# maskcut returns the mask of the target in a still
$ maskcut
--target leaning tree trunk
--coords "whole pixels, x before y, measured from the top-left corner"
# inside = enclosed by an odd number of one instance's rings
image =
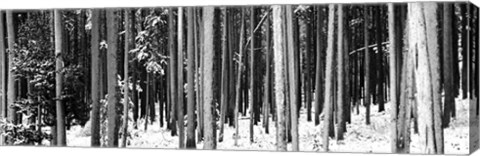
[[[436,19],[437,5],[436,3],[412,3],[408,4],[409,22],[409,29],[411,40],[409,44],[411,47],[409,52],[418,54],[416,57],[417,62],[415,72],[415,81],[417,94],[418,112],[420,143],[424,152],[430,154],[443,154],[443,130],[441,126],[440,108],[441,104],[438,99],[440,94],[439,89],[439,50],[437,38],[437,30],[436,28],[438,23]]]
[[[62,14],[60,10],[55,10],[54,12],[55,20],[54,18],[55,28],[55,52],[56,64],[55,68],[56,74],[55,78],[56,80],[56,111],[57,133],[57,140],[58,146],[66,146],[66,141],[65,120],[65,108],[61,98],[62,94],[63,82],[63,76],[62,72],[64,64],[63,60],[62,49],[63,49],[62,45],[63,37],[62,38],[63,29]]]
[[[118,147],[118,121],[117,106],[119,101],[118,97],[117,70],[117,33],[118,28],[116,22],[116,9],[107,9],[107,23],[108,27],[107,38],[108,47],[107,52],[107,62],[108,95],[108,102],[107,106],[108,112],[107,111],[108,120],[107,135],[108,139],[107,144],[108,147]]]
[[[323,131],[323,136],[322,134],[323,139],[324,151],[328,153],[329,147],[329,133],[332,120],[333,116],[333,111],[332,92],[333,82],[332,84],[333,72],[332,66],[334,57],[333,54],[334,42],[333,44],[334,32],[334,24],[335,8],[334,4],[330,4],[329,6],[328,23],[327,46],[326,65],[325,88],[325,94],[324,101],[325,99],[324,108],[324,113],[325,115]]]
[[[285,99],[284,90],[285,89],[284,76],[285,76],[284,71],[285,65],[283,56],[285,49],[284,44],[285,46],[284,36],[285,32],[284,31],[284,25],[283,16],[285,12],[284,10],[284,6],[273,6],[273,28],[274,42],[273,46],[274,50],[274,80],[275,78],[274,85],[277,118],[277,129],[276,133],[277,133],[276,137],[277,143],[277,150],[282,151],[287,151],[287,144],[285,139],[286,137],[285,107],[284,103]]]
[[[215,106],[213,102],[213,70],[213,64],[212,64],[215,53],[214,54],[213,41],[213,36],[214,34],[213,29],[214,7],[203,7],[203,24],[204,32],[203,30],[204,44],[203,50],[204,56],[204,61],[210,63],[205,63],[203,68],[204,78],[203,82],[204,86],[203,85],[204,94],[203,99],[204,105],[203,109],[204,113],[204,149],[216,149],[216,134],[215,117],[214,119],[215,113]]]

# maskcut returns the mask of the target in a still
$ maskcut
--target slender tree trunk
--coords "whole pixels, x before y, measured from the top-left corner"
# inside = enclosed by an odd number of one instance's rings
[[[344,128],[345,122],[344,113],[345,107],[344,109],[345,103],[344,105],[345,99],[345,91],[344,86],[345,88],[344,76],[347,74],[344,74],[344,69],[345,67],[344,62],[345,57],[344,56],[345,51],[344,50],[344,24],[343,5],[339,3],[338,8],[338,26],[337,49],[338,47],[337,54],[337,88],[338,86],[337,93],[337,120],[337,126],[336,131],[337,129],[336,139],[339,140],[343,140],[343,134],[345,130]]]
[[[119,102],[118,98],[117,73],[117,32],[118,28],[116,24],[116,9],[107,9],[107,23],[108,27],[107,38],[108,47],[107,54],[107,64],[108,94],[108,110],[107,114],[108,118],[107,137],[108,137],[107,146],[110,147],[118,147],[118,119],[117,106]]]
[[[1,91],[0,104],[0,119],[4,120],[7,116],[7,76],[7,62],[5,44],[5,39],[4,24],[5,26],[3,12],[4,11],[0,10],[0,82],[1,88],[0,93]],[[5,144],[5,137],[2,135],[0,135],[0,146],[6,145]],[[4,129],[0,127],[0,133],[3,133]]]
[[[127,135],[128,131],[128,125],[129,95],[129,89],[128,84],[129,86],[128,75],[128,66],[129,60],[128,55],[130,48],[131,38],[130,25],[130,11],[129,9],[125,9],[124,13],[124,17],[125,23],[124,22],[125,29],[125,33],[124,42],[125,40],[124,47],[124,97],[124,106],[123,104],[124,109],[123,114],[124,116],[123,121],[122,134],[123,132],[121,147],[125,148],[127,145],[127,139],[125,139],[129,136]]]
[[[239,53],[239,60],[236,85],[236,92],[240,94],[239,95],[235,97],[235,109],[234,113],[235,117],[235,127],[234,146],[238,146],[239,132],[239,108],[241,96],[240,95],[242,81],[241,83],[242,73],[245,68],[245,63],[241,63],[243,62],[243,56],[245,52],[243,45],[244,41],[245,25],[245,10],[246,9],[242,8],[241,15],[241,23],[240,34]]]
[[[448,127],[449,125],[452,114],[455,110],[453,106],[455,105],[454,85],[453,68],[453,61],[452,57],[454,52],[452,44],[454,44],[459,41],[455,41],[450,38],[454,35],[452,32],[452,18],[455,17],[451,14],[454,13],[453,4],[449,3],[443,3],[443,74],[444,82],[443,80],[444,88],[444,94],[445,98],[444,99],[443,120],[442,124],[444,128]]]
[[[14,103],[17,96],[15,90],[15,83],[16,81],[14,73],[12,72],[13,64],[13,59],[14,57],[13,50],[15,39],[15,35],[13,25],[14,25],[13,20],[14,22],[12,10],[7,10],[6,13],[7,30],[8,54],[8,69],[7,73],[8,79],[7,94],[8,120],[9,121],[14,124],[17,124],[17,117],[16,113],[17,109],[14,107]]]
[[[323,7],[317,6],[316,11],[317,9],[317,13],[316,15],[317,19],[316,23],[315,23],[317,27],[316,36],[317,53],[316,70],[315,83],[316,87],[315,96],[315,104],[314,108],[315,110],[314,121],[315,125],[321,124],[320,123],[320,114],[322,110],[324,100],[323,97],[324,92],[323,79],[324,79],[323,74],[324,76],[323,69],[324,69],[323,64],[323,54],[324,56],[321,34],[322,30],[323,16],[325,16],[321,14],[322,10]]]
[[[177,99],[178,103],[177,107],[178,115],[177,121],[179,133],[179,148],[185,148],[185,143],[184,116],[184,93],[183,86],[184,88],[183,77],[183,25],[183,8],[179,6],[178,11],[178,18],[177,23],[178,21],[178,27],[177,31],[178,31],[177,37],[178,41],[177,42],[178,46],[177,53],[178,57],[177,60],[177,70],[178,74],[177,81],[177,87],[178,95]]]
[[[365,53],[365,76],[364,99],[364,105],[366,108],[366,124],[369,125],[370,123],[370,90],[371,92],[370,85],[371,79],[370,72],[371,74],[370,67],[371,69],[370,64],[370,54],[368,46],[369,42],[369,34],[368,30],[369,20],[368,8],[365,4],[364,9],[364,39],[365,45],[364,43],[365,49],[364,47]]]
[[[56,82],[56,112],[57,130],[57,134],[58,146],[66,146],[66,141],[65,120],[65,114],[64,105],[62,99],[61,100],[63,85],[63,73],[61,72],[63,69],[64,64],[63,60],[62,43],[63,39],[62,37],[63,29],[62,14],[60,10],[56,10],[54,11],[55,21],[55,50],[56,64],[55,68],[56,72],[56,78],[55,76]]]
[[[266,39],[266,57],[265,55],[266,63],[266,73],[264,85],[265,94],[264,97],[264,117],[265,119],[263,123],[265,128],[265,133],[269,134],[269,116],[271,101],[271,63],[271,47],[270,40],[271,42],[270,31],[270,19],[268,16],[265,23],[266,27],[266,35],[265,33]]]
[[[223,19],[224,25],[223,23],[222,38],[222,55],[221,84],[221,100],[220,105],[221,103],[220,122],[220,129],[218,141],[221,142],[223,141],[223,135],[224,131],[225,119],[229,97],[228,96],[228,85],[229,87],[228,80],[228,72],[230,71],[227,71],[229,64],[228,66],[227,53],[227,32],[230,31],[226,28],[228,27],[227,20],[228,22],[227,8],[223,6],[222,10],[223,14]]]
[[[332,83],[333,74],[333,70],[332,66],[334,57],[333,54],[334,42],[333,44],[334,32],[334,24],[335,8],[334,4],[330,4],[329,7],[329,12],[328,17],[329,15],[328,24],[328,35],[327,44],[326,67],[325,89],[326,90],[324,100],[325,98],[324,108],[325,114],[323,134],[322,136],[324,149],[325,152],[328,152],[329,148],[329,134],[331,123],[329,122],[332,122],[331,118],[333,118],[332,91],[333,84]]]
[[[250,124],[249,130],[250,134],[249,139],[250,137],[250,142],[253,143],[254,141],[254,125],[255,121],[254,106],[254,101],[256,97],[255,92],[254,94],[255,88],[255,80],[254,82],[255,74],[255,56],[255,43],[255,35],[254,31],[255,27],[255,7],[251,6],[250,9],[250,49],[249,62],[250,66],[249,67],[250,73],[249,78],[250,76],[249,83],[249,104]]]
[[[204,94],[203,98],[204,106],[203,110],[204,112],[204,149],[216,149],[216,134],[215,117],[214,119],[215,113],[215,106],[213,102],[213,92],[212,88],[213,82],[212,83],[213,77],[213,66],[212,62],[215,55],[213,47],[213,34],[214,36],[213,28],[214,8],[210,6],[211,7],[203,7],[203,25],[204,29],[203,34],[204,40],[204,50],[203,50],[205,62],[211,62],[203,64],[204,68],[202,73],[205,73],[203,82],[204,86]]]
[[[285,87],[284,78],[285,74],[284,70],[285,66],[284,59],[285,47],[284,35],[285,33],[283,17],[285,13],[284,6],[272,6],[273,10],[273,28],[274,42],[273,46],[274,50],[274,70],[275,86],[274,84],[275,90],[275,95],[277,119],[277,133],[276,137],[277,143],[277,151],[287,151],[287,144],[285,138],[286,138],[285,115],[285,111],[286,111],[284,103],[285,99],[284,91]]]
[[[91,147],[100,147],[100,114],[99,79],[99,60],[100,56],[99,49],[99,18],[100,10],[96,9],[92,9],[91,22],[92,23],[91,34],[91,72],[92,72],[91,77],[92,81],[91,86],[92,109],[91,116]]]
[[[290,88],[289,86],[290,92],[290,106],[291,124],[292,146],[292,150],[294,151],[298,151],[299,149],[298,122],[297,99],[298,89],[297,84],[298,76],[299,75],[295,74],[297,69],[295,67],[294,62],[296,58],[295,49],[294,51],[293,29],[293,22],[292,24],[293,18],[293,13],[292,6],[287,4],[286,9],[286,21],[287,45],[288,49],[285,49],[287,55],[286,55],[289,60],[288,66],[289,70],[289,78],[290,84],[289,82]]]
[[[187,132],[187,138],[186,147],[189,148],[196,148],[195,133],[195,109],[194,84],[194,62],[195,64],[194,51],[193,28],[194,22],[193,18],[194,14],[194,10],[192,7],[188,7],[190,8],[187,8],[187,23],[188,27],[187,34],[187,47],[188,71],[187,75],[188,91],[188,106],[187,115],[188,119]]]
[[[174,36],[175,38],[174,31],[175,33],[174,21],[173,8],[170,8],[168,17],[169,17],[168,21],[169,25],[169,39],[168,37],[169,47],[170,59],[169,63],[170,77],[170,85],[171,101],[170,110],[171,116],[170,114],[171,119],[170,124],[171,122],[171,135],[173,136],[177,135],[177,123],[176,118],[177,120],[176,114],[177,111],[176,106],[178,105],[177,96],[178,92],[177,91],[177,76],[176,69],[177,65],[176,59],[177,57],[175,51],[175,45]]]

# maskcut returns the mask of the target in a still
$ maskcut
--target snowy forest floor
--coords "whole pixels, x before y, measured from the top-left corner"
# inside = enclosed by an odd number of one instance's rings
[[[378,105],[372,105],[371,122],[370,126],[365,124],[365,107],[360,107],[360,115],[355,112],[352,113],[352,123],[347,124],[347,130],[344,141],[337,141],[331,138],[330,145],[330,151],[335,152],[387,153],[391,153],[390,140],[390,127],[389,104],[386,104],[386,111],[378,113]],[[275,124],[270,120],[270,133],[266,134],[260,121],[254,128],[254,142],[250,144],[249,133],[249,119],[244,119],[240,120],[239,125],[240,138],[237,146],[234,146],[234,134],[235,128],[225,125],[224,140],[217,144],[217,149],[224,150],[251,150],[272,151],[276,150]],[[457,118],[453,119],[449,127],[444,130],[445,142],[445,154],[467,154],[469,150],[469,105],[467,100],[461,100],[457,99]],[[148,129],[145,133],[143,120],[139,120],[138,129],[133,129],[130,121],[129,128],[131,137],[128,141],[128,148],[178,148],[178,136],[170,136],[171,132],[164,127],[160,128],[157,117],[157,121],[148,125]],[[321,134],[322,120],[318,126],[315,126],[313,121],[307,123],[306,110],[302,109],[300,114],[299,123],[299,131],[300,151],[323,151]],[[86,127],[74,126],[67,133],[67,145],[77,147],[86,147],[90,146],[90,127],[88,122]],[[410,148],[412,153],[418,154],[422,152],[419,146],[419,139],[418,134],[413,134],[413,123],[412,125],[411,144]],[[201,142],[197,144],[197,149],[202,149],[203,145]],[[291,144],[288,144],[288,149],[291,150]],[[479,122],[475,122],[477,126]]]

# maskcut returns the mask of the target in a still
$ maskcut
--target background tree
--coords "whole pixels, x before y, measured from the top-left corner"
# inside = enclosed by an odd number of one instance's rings
[[[204,63],[203,72],[201,72],[205,74],[203,82],[204,86],[203,90],[204,92],[203,100],[204,104],[204,109],[203,107],[204,115],[204,149],[216,149],[216,130],[214,118],[215,114],[215,106],[213,102],[213,92],[212,88],[213,72],[213,63]],[[203,34],[203,38],[204,36],[203,42],[204,46],[203,50],[204,56],[204,62],[212,62],[215,55],[213,49],[213,19],[214,7],[203,7],[203,29],[204,27]]]
[[[91,146],[96,147],[100,146],[100,109],[99,84],[99,54],[99,17],[100,11],[97,9],[92,9],[91,20],[92,24],[91,33],[91,73],[92,71],[91,77],[92,81],[91,86],[92,110],[91,113]]]
[[[55,19],[55,52],[56,64],[55,68],[56,72],[56,106],[57,134],[57,140],[58,146],[66,146],[66,142],[65,119],[65,110],[64,105],[62,100],[63,84],[63,73],[62,71],[64,66],[63,57],[63,52],[62,54],[63,49],[62,44],[63,46],[63,29],[62,14],[60,10],[56,9],[54,13]]]

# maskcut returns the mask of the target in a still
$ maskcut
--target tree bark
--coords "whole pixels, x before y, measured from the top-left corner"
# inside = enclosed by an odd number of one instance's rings
[[[108,89],[108,110],[107,114],[108,118],[107,137],[108,137],[107,146],[110,147],[118,147],[118,121],[117,106],[119,102],[118,98],[117,73],[117,38],[118,28],[116,22],[116,9],[107,9],[107,26],[108,24],[107,41],[108,46],[107,53],[107,69]]]
[[[17,118],[16,114],[17,108],[13,107],[17,96],[15,90],[15,83],[16,81],[14,73],[12,72],[14,57],[13,51],[15,40],[15,31],[13,27],[14,23],[13,15],[12,10],[8,10],[7,12],[6,10],[7,33],[8,51],[8,69],[7,73],[8,79],[7,94],[8,120],[9,121],[14,124],[17,124]]]
[[[284,6],[272,6],[273,10],[273,28],[274,42],[273,46],[274,50],[274,76],[275,82],[274,80],[275,86],[274,84],[276,106],[277,120],[277,133],[276,137],[277,143],[277,151],[287,151],[287,144],[285,138],[286,138],[285,115],[285,107],[284,102],[285,98],[284,91],[285,87],[284,78],[285,75],[284,72],[285,65],[283,55],[285,50],[284,43],[284,25],[283,16],[285,12]]]
[[[369,37],[368,26],[369,22],[368,20],[369,16],[368,12],[368,8],[365,4],[364,9],[364,35],[365,49],[364,47],[365,53],[365,76],[364,99],[364,105],[366,108],[366,124],[369,125],[370,123],[370,96],[370,90],[371,92],[370,85],[371,80],[370,73],[371,73],[370,68],[371,68],[370,65],[370,54],[368,46],[369,46]]]
[[[342,4],[338,4],[338,9],[337,13],[338,17],[338,25],[337,50],[337,88],[338,86],[337,93],[337,126],[336,131],[337,129],[336,138],[338,140],[343,140],[344,137],[343,134],[345,130],[345,122],[344,113],[345,107],[344,109],[345,103],[344,105],[345,99],[345,93],[344,86],[345,88],[344,76],[347,74],[344,74],[344,61],[345,58],[344,53],[345,53],[344,46],[344,19],[343,6]]]
[[[329,148],[329,133],[332,120],[333,116],[332,87],[333,87],[332,81],[333,75],[333,70],[332,66],[334,57],[333,54],[334,42],[333,44],[334,32],[334,24],[335,8],[334,4],[329,4],[328,33],[327,45],[326,66],[325,91],[326,89],[324,100],[325,98],[324,108],[325,114],[323,134],[322,136],[324,149],[325,152],[328,152]]]
[[[452,114],[455,110],[453,106],[455,105],[454,85],[453,68],[453,61],[452,57],[454,52],[452,44],[454,44],[459,41],[453,42],[452,37],[454,35],[452,32],[452,18],[455,18],[452,14],[454,10],[453,9],[453,4],[449,3],[443,3],[443,74],[444,82],[443,80],[444,88],[444,95],[445,95],[444,99],[443,120],[442,127],[447,128],[449,125]]]
[[[203,73],[205,73],[203,82],[204,86],[204,94],[203,98],[204,106],[203,110],[204,112],[204,149],[216,149],[216,129],[214,117],[215,115],[215,106],[213,102],[213,92],[212,88],[213,82],[212,83],[213,77],[213,66],[212,62],[215,55],[213,47],[213,34],[214,36],[213,28],[214,8],[210,6],[211,7],[203,7],[203,24],[204,29],[203,33],[204,41],[204,46],[203,50],[205,62],[211,62],[209,63],[204,63]]]
[[[62,15],[61,11],[56,9],[54,12],[55,19],[55,52],[56,64],[55,68],[56,74],[55,73],[56,85],[56,110],[57,132],[57,140],[58,146],[66,146],[66,141],[65,120],[65,112],[64,105],[62,100],[63,80],[63,75],[62,71],[64,66],[63,57],[62,46],[63,36],[62,38],[63,28]]]
[[[123,116],[124,114],[122,132],[123,134],[121,147],[125,148],[127,145],[127,139],[125,139],[129,136],[127,135],[128,131],[128,125],[129,95],[129,91],[128,70],[129,72],[128,67],[129,60],[128,55],[130,48],[131,38],[130,25],[130,11],[129,9],[125,9],[124,14],[124,21],[125,33],[124,42],[125,40],[124,47],[124,89],[124,101],[123,108],[124,106]]]
[[[242,81],[241,83],[242,75],[243,70],[244,72],[245,67],[245,63],[242,63],[244,58],[243,56],[245,52],[243,45],[244,41],[245,25],[245,9],[242,8],[241,15],[241,23],[240,34],[239,53],[239,61],[237,75],[236,88],[236,92],[240,94],[239,95],[235,97],[235,109],[234,113],[235,119],[235,128],[234,145],[238,147],[239,131],[239,113],[239,108],[241,96],[240,95]]]
[[[297,113],[298,113],[297,109],[298,87],[297,88],[298,82],[298,76],[299,75],[295,74],[297,69],[295,67],[294,63],[297,58],[296,57],[294,46],[293,33],[293,22],[292,24],[293,18],[293,13],[292,6],[287,4],[286,9],[286,20],[287,45],[288,49],[284,50],[288,53],[287,54],[289,61],[288,66],[290,74],[289,73],[290,88],[289,86],[290,92],[290,106],[291,124],[292,146],[292,151],[298,151],[299,149],[299,138],[298,133],[299,135],[298,124],[298,117]]]
[[[91,77],[92,81],[91,86],[92,110],[91,115],[91,147],[100,147],[100,110],[99,77],[99,60],[100,56],[99,49],[99,18],[100,10],[96,9],[92,9],[91,21],[92,25],[91,32],[91,70]]]
[[[221,100],[220,105],[221,103],[220,122],[220,129],[218,141],[221,142],[223,141],[223,135],[224,131],[225,119],[229,97],[228,96],[228,89],[229,91],[228,85],[229,87],[228,80],[228,73],[229,71],[227,70],[229,66],[228,64],[227,43],[227,32],[230,31],[227,27],[228,27],[227,20],[228,22],[227,8],[223,6],[222,10],[223,14],[223,20],[222,41],[222,63],[221,76],[222,74],[221,83]]]
[[[194,66],[195,62],[194,53],[193,27],[194,23],[193,17],[194,15],[194,11],[192,7],[188,7],[190,8],[187,8],[187,23],[188,27],[187,32],[187,53],[188,65],[187,63],[188,69],[187,77],[188,89],[188,102],[187,115],[188,119],[187,124],[188,122],[187,129],[187,138],[186,147],[195,149],[196,147],[195,134],[195,104],[194,93],[195,95],[194,88]]]
[[[184,89],[183,76],[183,29],[183,8],[179,6],[178,11],[178,18],[177,23],[178,21],[178,25],[177,32],[178,30],[177,37],[178,41],[177,42],[178,46],[177,53],[178,57],[177,60],[177,73],[178,71],[177,78],[177,87],[178,95],[177,99],[178,103],[177,108],[178,117],[177,118],[177,122],[179,133],[179,148],[185,148],[185,143],[184,116],[184,92],[183,87]]]
[[[170,111],[171,115],[170,116],[171,132],[171,136],[173,136],[177,135],[177,118],[176,114],[177,110],[176,106],[178,105],[177,96],[178,92],[177,91],[177,76],[176,69],[177,65],[176,60],[177,57],[175,51],[175,43],[174,39],[175,35],[174,34],[175,30],[174,23],[173,6],[169,11],[168,20],[169,26],[169,36],[168,40],[169,44],[169,49],[170,57],[169,62],[170,86],[171,100]]]

